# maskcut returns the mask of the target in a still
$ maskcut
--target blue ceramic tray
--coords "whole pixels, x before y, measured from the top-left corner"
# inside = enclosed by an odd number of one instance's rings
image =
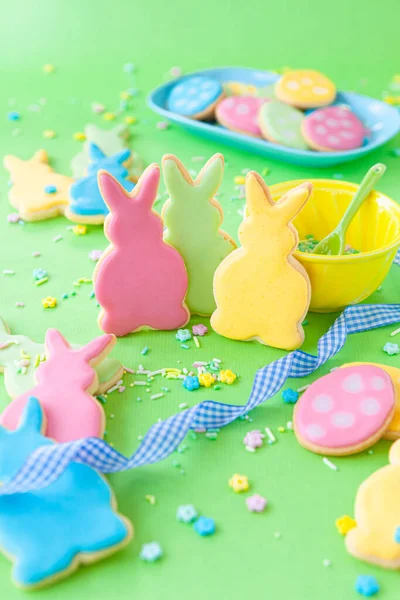
[[[218,143],[226,144],[273,159],[299,165],[314,167],[327,167],[354,160],[367,154],[384,144],[400,131],[400,114],[395,108],[381,101],[365,96],[348,92],[337,92],[337,102],[348,104],[370,130],[371,134],[363,146],[355,150],[339,152],[320,152],[292,149],[242,134],[231,131],[216,124],[193,120],[170,111],[165,108],[168,96],[173,86],[178,82],[189,76],[202,74],[216,79],[222,82],[235,81],[262,87],[275,82],[279,76],[270,72],[250,68],[230,67],[222,67],[202,70],[164,84],[155,89],[148,97],[148,104],[150,108],[170,121],[175,123],[196,134],[210,139]]]

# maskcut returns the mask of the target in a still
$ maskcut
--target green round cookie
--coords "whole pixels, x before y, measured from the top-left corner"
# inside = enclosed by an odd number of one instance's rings
[[[277,100],[273,100],[262,105],[259,112],[258,118],[259,124],[263,137],[269,141],[274,142],[289,147],[299,149],[307,149],[308,147],[301,131],[301,126],[304,116],[302,112],[292,107]]]

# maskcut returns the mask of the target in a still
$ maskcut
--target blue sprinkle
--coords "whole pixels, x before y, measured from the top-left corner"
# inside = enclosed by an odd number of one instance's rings
[[[55,185],[47,185],[46,187],[45,185],[44,191],[49,194],[51,194],[56,193],[57,189]]]
[[[125,73],[130,73],[130,74],[135,72],[136,68],[134,63],[130,62],[124,65],[123,69]]]
[[[379,584],[374,576],[364,575],[360,575],[356,581],[355,588],[358,593],[366,597],[370,597],[378,593],[380,588]]]
[[[282,392],[282,397],[284,402],[290,404],[295,404],[299,398],[299,394],[296,390],[289,388]]]
[[[20,115],[19,113],[15,111],[10,111],[7,116],[8,120],[12,121],[16,121],[20,119]]]
[[[394,536],[394,541],[399,544],[400,544],[400,526],[396,528]]]
[[[162,557],[163,553],[161,546],[158,542],[155,541],[150,543],[143,545],[139,555],[141,559],[147,562],[154,562]]]
[[[193,526],[194,530],[201,536],[208,536],[214,534],[216,529],[215,522],[212,518],[209,518],[201,516],[195,522]]]
[[[184,349],[189,349],[189,346],[186,344],[181,344],[180,347]]]
[[[189,391],[197,390],[200,386],[199,380],[197,376],[186,376],[184,380],[182,386]]]
[[[67,293],[63,293],[62,295],[62,299],[68,299],[68,297],[69,297]]]
[[[142,356],[143,354],[143,356],[147,354],[149,350],[150,349],[146,346],[142,349],[141,354]]]
[[[193,505],[180,505],[177,510],[176,517],[179,522],[187,523],[191,523],[196,519],[198,515],[197,511]]]

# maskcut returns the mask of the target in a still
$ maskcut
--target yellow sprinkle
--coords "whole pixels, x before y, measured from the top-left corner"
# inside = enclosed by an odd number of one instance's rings
[[[234,179],[234,183],[237,185],[244,185],[245,183],[245,176],[241,175],[240,176],[236,176]]]
[[[348,515],[344,515],[336,520],[335,523],[336,527],[338,531],[341,535],[346,535],[349,531],[357,526],[357,524],[355,520],[349,516]]]
[[[73,134],[73,139],[76,141],[85,141],[86,139],[86,135],[82,132],[77,132]]]
[[[133,116],[125,116],[124,120],[126,124],[133,124],[137,122],[137,118]]]
[[[156,503],[156,499],[154,495],[148,494],[145,497],[145,498],[151,505],[155,505]]]
[[[114,113],[110,112],[107,112],[103,114],[103,118],[107,121],[110,121],[115,120],[116,116]]]
[[[227,368],[226,370],[221,370],[219,374],[219,380],[223,383],[225,383],[229,385],[233,383],[237,379],[237,375]]]
[[[201,386],[203,386],[207,388],[211,387],[215,382],[214,376],[209,373],[202,373],[198,375],[199,382]]]
[[[249,487],[248,477],[243,475],[235,474],[234,474],[229,481],[229,487],[231,487],[232,488],[234,492],[239,493],[243,492],[248,491]]]
[[[121,93],[120,91],[120,98],[123,100],[128,100],[130,97],[130,93],[126,91],[122,91]]]
[[[54,308],[57,304],[57,302],[56,298],[49,296],[42,299],[42,306],[45,308]]]
[[[87,226],[85,225],[76,225],[72,227],[72,230],[74,234],[79,236],[81,235],[85,235],[87,232]]]
[[[53,73],[55,70],[55,66],[51,64],[44,64],[42,70],[43,68],[43,72],[47,74]]]
[[[44,130],[43,133],[43,137],[47,139],[53,139],[56,135],[55,131],[53,130]]]
[[[193,336],[194,341],[197,348],[200,348],[200,344],[199,340],[197,336]]]

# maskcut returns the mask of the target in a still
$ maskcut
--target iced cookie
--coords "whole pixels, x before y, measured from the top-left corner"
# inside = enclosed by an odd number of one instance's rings
[[[306,271],[292,255],[298,244],[298,235],[292,224],[293,219],[308,200],[313,186],[309,183],[304,183],[289,191],[286,196],[274,203],[267,187],[262,178],[255,172],[249,172],[246,177],[246,200],[247,214],[239,229],[239,238],[242,246],[230,254],[217,268],[214,278],[214,292],[217,308],[211,318],[211,325],[216,332],[228,338],[238,340],[256,340],[269,346],[290,350],[297,348],[302,344],[304,337],[302,322],[307,312],[310,300],[310,284]]]
[[[342,151],[351,150],[360,147],[366,134],[366,130],[363,124],[354,113],[347,109],[340,106],[333,106],[322,108],[314,111],[305,117],[302,124],[302,133],[308,144],[312,149],[323,151]]]
[[[260,98],[256,98],[251,96],[236,96],[225,98],[218,104],[216,110],[216,119],[221,125],[233,131],[257,137],[261,137],[261,132],[258,123],[258,112],[265,100]]]
[[[298,441],[302,446],[315,453],[342,456],[354,454],[372,446],[383,436],[393,418],[395,409],[395,393],[391,379],[387,372],[377,367],[369,365],[361,365],[338,369],[315,381],[303,394],[295,406],[294,417],[294,428]]]
[[[9,192],[9,201],[18,211],[22,219],[26,221],[37,221],[52,218],[64,213],[68,204],[69,190],[73,180],[68,177],[54,172],[48,163],[48,156],[44,150],[40,150],[30,159],[25,161],[15,156],[7,155],[4,159],[4,166],[10,172],[11,186]]]
[[[105,222],[105,234],[110,244],[97,263],[93,276],[93,280],[96,297],[102,308],[99,317],[99,325],[102,330],[120,336],[145,328],[164,330],[178,329],[187,323],[190,316],[185,302],[188,280],[184,262],[177,250],[163,241],[163,224],[161,218],[153,209],[159,183],[160,171],[158,165],[154,164],[146,169],[134,190],[130,194],[109,174],[104,171],[99,173],[99,182],[103,196],[110,212]]]
[[[307,144],[301,132],[301,128],[304,117],[302,112],[288,105],[275,100],[261,104],[258,116],[258,123],[263,136],[267,140],[273,142],[289,147],[300,149],[307,149]]]
[[[92,124],[87,124],[84,129],[86,140],[83,146],[83,150],[72,159],[71,166],[74,179],[79,179],[87,174],[87,170],[91,161],[89,152],[90,144],[92,143],[98,146],[106,156],[111,156],[123,151],[126,147],[130,134],[129,128],[125,125],[120,124],[111,129],[106,130],[98,127]],[[128,168],[132,157],[128,157],[123,165]]]
[[[167,99],[167,106],[168,110],[193,119],[202,120],[213,118],[215,109],[217,104],[222,98],[224,94],[222,85],[216,80],[202,76],[190,76],[174,86]]]
[[[25,335],[12,335],[5,321],[0,316],[0,373],[4,373],[4,382],[7,395],[11,398],[15,398],[30,390],[36,385],[35,376],[36,369],[45,358],[45,344],[35,342]],[[113,358],[107,357],[95,367],[98,378],[98,386],[95,391],[95,395],[103,394],[122,378],[124,370],[120,362]],[[80,348],[76,345],[71,345],[75,350]]]
[[[286,72],[275,84],[275,91],[277,98],[283,102],[302,109],[313,108],[329,105],[335,100],[336,94],[336,87],[327,77],[318,71],[310,70],[295,70]]]
[[[400,544],[396,537],[396,531],[400,524],[400,439],[390,447],[389,458],[390,464],[378,470],[362,483],[357,492],[355,503],[355,518],[357,526],[349,531],[345,539],[346,547],[350,554],[364,561],[392,569],[400,569]]]
[[[395,412],[393,418],[389,425],[387,430],[383,433],[383,438],[393,440],[400,438],[400,368],[374,363],[349,363],[342,366],[342,367],[346,367],[362,365],[370,365],[384,370],[391,377],[395,393],[395,401],[396,399]]]
[[[223,82],[223,89],[226,96],[252,96],[256,95],[257,87],[253,85],[235,81]]]
[[[127,191],[131,191],[134,187],[134,183],[128,179],[128,170],[123,166],[125,161],[130,157],[130,150],[126,149],[112,156],[106,156],[100,148],[94,144],[90,144],[89,148],[90,162],[87,176],[86,176],[72,184],[70,188],[70,203],[65,212],[65,216],[70,220],[77,223],[102,224],[109,211],[101,193],[98,182],[98,172],[103,169],[114,176],[117,180]]]
[[[162,213],[166,229],[164,235],[165,241],[175,247],[184,259],[189,278],[189,284],[186,302],[191,313],[210,317],[216,306],[213,293],[213,277],[216,269],[223,259],[233,251],[236,245],[229,235],[220,229],[223,218],[222,208],[214,197],[223,179],[224,160],[222,154],[216,154],[208,161],[194,181],[180,161],[173,155],[165,155],[162,161],[164,181],[169,197],[163,208]]]
[[[258,97],[266,99],[272,100],[276,99],[275,90],[275,84],[270,84],[265,86],[256,88],[255,96]]]
[[[32,389],[12,400],[0,416],[0,424],[11,431],[16,429],[29,397],[33,395],[39,398],[45,412],[47,425],[45,432],[47,436],[59,442],[66,442],[87,437],[102,437],[105,429],[105,416],[102,406],[93,396],[94,391],[98,388],[98,379],[93,366],[102,361],[115,344],[115,337],[111,335],[103,335],[77,350],[73,349],[58,331],[54,329],[48,329],[45,340],[47,360],[39,365],[35,373],[36,384]]]
[[[18,493],[0,496],[0,550],[13,562],[12,579],[16,586],[26,589],[44,587],[70,575],[82,564],[89,564],[113,554],[127,544],[132,536],[133,531],[130,521],[118,513],[115,499],[111,489],[105,479],[90,467],[72,462],[55,482],[42,489],[27,493]],[[55,443],[41,434],[45,426],[45,418],[38,400],[32,396],[27,403],[16,431],[9,432],[0,427],[0,484],[13,478],[34,450]]]

